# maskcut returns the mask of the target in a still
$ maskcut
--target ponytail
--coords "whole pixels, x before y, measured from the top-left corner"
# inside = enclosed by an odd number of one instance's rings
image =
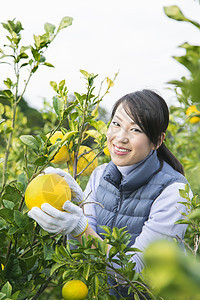
[[[163,142],[162,145],[157,149],[157,153],[158,157],[161,162],[165,161],[174,169],[183,175],[184,175],[184,169],[181,163],[180,162],[172,153],[166,146]]]

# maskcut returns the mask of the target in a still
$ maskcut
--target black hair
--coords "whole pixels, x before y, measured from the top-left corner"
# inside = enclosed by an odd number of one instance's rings
[[[119,105],[122,104],[125,111],[134,121],[148,137],[155,147],[159,145],[162,133],[166,133],[167,128],[169,123],[169,112],[168,107],[165,101],[162,97],[152,90],[145,89],[143,90],[134,92],[126,95],[119,99],[114,105],[111,115],[111,119],[113,118],[116,111]],[[163,142],[157,150],[158,157],[161,162],[165,161],[177,171],[184,175],[184,170],[182,165],[179,161],[171,152]]]

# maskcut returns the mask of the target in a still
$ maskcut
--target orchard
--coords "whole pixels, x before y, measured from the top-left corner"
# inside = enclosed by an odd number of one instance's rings
[[[128,246],[131,237],[126,228],[112,228],[102,226],[105,238],[103,241],[95,238],[82,236],[82,244],[74,239],[69,239],[63,234],[50,235],[26,215],[33,205],[40,207],[48,198],[49,203],[61,210],[63,194],[67,194],[68,200],[73,201],[73,195],[68,186],[58,174],[43,174],[48,167],[61,168],[63,172],[71,174],[83,190],[91,173],[99,165],[110,161],[106,140],[108,124],[101,119],[101,103],[113,87],[118,74],[114,74],[112,79],[105,77],[98,88],[94,79],[99,75],[80,70],[81,79],[85,84],[85,92],[81,93],[75,91],[73,97],[69,97],[69,92],[65,79],[59,82],[51,81],[50,86],[54,92],[51,105],[44,104],[44,110],[37,116],[45,126],[30,125],[27,117],[22,111],[21,104],[24,100],[25,93],[33,76],[37,76],[38,69],[42,66],[49,68],[54,66],[46,60],[46,53],[56,37],[73,22],[72,17],[64,17],[57,27],[49,23],[44,24],[44,34],[35,36],[32,45],[23,45],[22,31],[23,27],[20,21],[12,20],[1,24],[7,38],[7,45],[0,45],[0,63],[7,63],[12,66],[14,77],[7,73],[3,81],[5,89],[0,92],[0,204],[0,299],[22,300],[27,299],[53,300],[58,299],[97,299],[102,300],[117,299],[109,294],[108,276],[115,278],[120,277],[116,286],[123,285],[129,286],[129,292],[134,292],[134,299],[198,299],[200,295],[200,260],[199,256],[200,212],[200,186],[198,179],[200,172],[200,149],[199,145],[200,127],[200,46],[185,43],[179,46],[185,50],[185,55],[173,58],[188,69],[189,75],[169,82],[168,86],[174,90],[177,101],[170,108],[171,117],[166,142],[169,149],[176,155],[183,165],[194,196],[190,200],[188,184],[180,193],[189,212],[178,223],[189,224],[184,242],[187,255],[183,254],[175,242],[159,241],[149,246],[145,253],[146,267],[142,275],[136,272],[130,259],[138,249],[133,249]],[[187,18],[176,5],[163,8],[166,16],[176,21],[188,22],[200,31],[200,24]],[[76,201],[75,205],[84,206],[84,202]],[[19,87],[23,85],[22,91],[19,95]],[[112,246],[107,256],[108,245]],[[22,77],[25,69],[27,78]]]

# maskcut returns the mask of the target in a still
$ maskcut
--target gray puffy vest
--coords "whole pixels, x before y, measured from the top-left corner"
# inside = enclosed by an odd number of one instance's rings
[[[96,210],[97,224],[109,226],[111,228],[115,227],[120,228],[127,226],[126,228],[132,236],[132,238],[129,246],[133,244],[137,236],[141,233],[144,223],[148,218],[150,212],[151,206],[154,201],[162,192],[166,187],[175,182],[181,182],[186,184],[187,182],[186,178],[181,174],[173,169],[170,165],[164,162],[162,168],[156,151],[152,151],[154,152],[144,160],[131,172],[122,180],[121,174],[115,165],[111,161],[106,167],[97,190],[97,202],[101,203],[104,208],[99,205],[96,205]],[[97,225],[97,232],[100,236],[104,231]]]

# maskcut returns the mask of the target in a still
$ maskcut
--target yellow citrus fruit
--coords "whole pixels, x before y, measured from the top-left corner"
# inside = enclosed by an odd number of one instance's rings
[[[103,150],[103,151],[106,156],[110,156],[110,153],[107,145]]]
[[[66,145],[63,145],[60,149],[58,153],[54,156],[53,160],[51,160],[51,163],[60,164],[67,162],[70,158],[67,147]],[[63,139],[63,135],[61,131],[56,131],[50,139],[50,142],[53,144],[55,144],[59,138],[59,141],[61,138],[61,140]]]
[[[98,166],[98,162],[97,158],[94,157],[96,156],[95,154],[91,149],[90,147],[86,146],[80,146],[78,155],[77,172],[78,173],[79,173],[85,168],[86,168],[81,174],[81,175],[86,176],[90,175],[94,169]],[[72,159],[72,163],[69,167],[72,172],[74,159],[74,154],[73,152],[71,159]],[[87,165],[92,161],[93,161],[89,166]],[[94,158],[94,162],[93,160]]]
[[[87,297],[88,293],[88,289],[84,282],[83,282],[79,280],[72,280],[65,283],[62,289],[62,295],[65,300],[83,300]]]
[[[199,113],[200,115],[200,111],[195,107],[197,106],[193,105],[189,107],[188,108],[186,111],[186,115],[188,115],[188,116],[194,113]],[[200,122],[200,117],[193,117],[190,119],[190,123],[196,123]]]
[[[49,174],[40,175],[33,179],[29,184],[25,192],[25,200],[26,206],[30,209],[36,206],[40,208],[43,203],[48,203],[52,205],[54,207],[59,210],[63,210],[62,207],[66,200],[71,200],[71,190],[65,179],[61,176],[57,174],[53,173],[49,173]]]

